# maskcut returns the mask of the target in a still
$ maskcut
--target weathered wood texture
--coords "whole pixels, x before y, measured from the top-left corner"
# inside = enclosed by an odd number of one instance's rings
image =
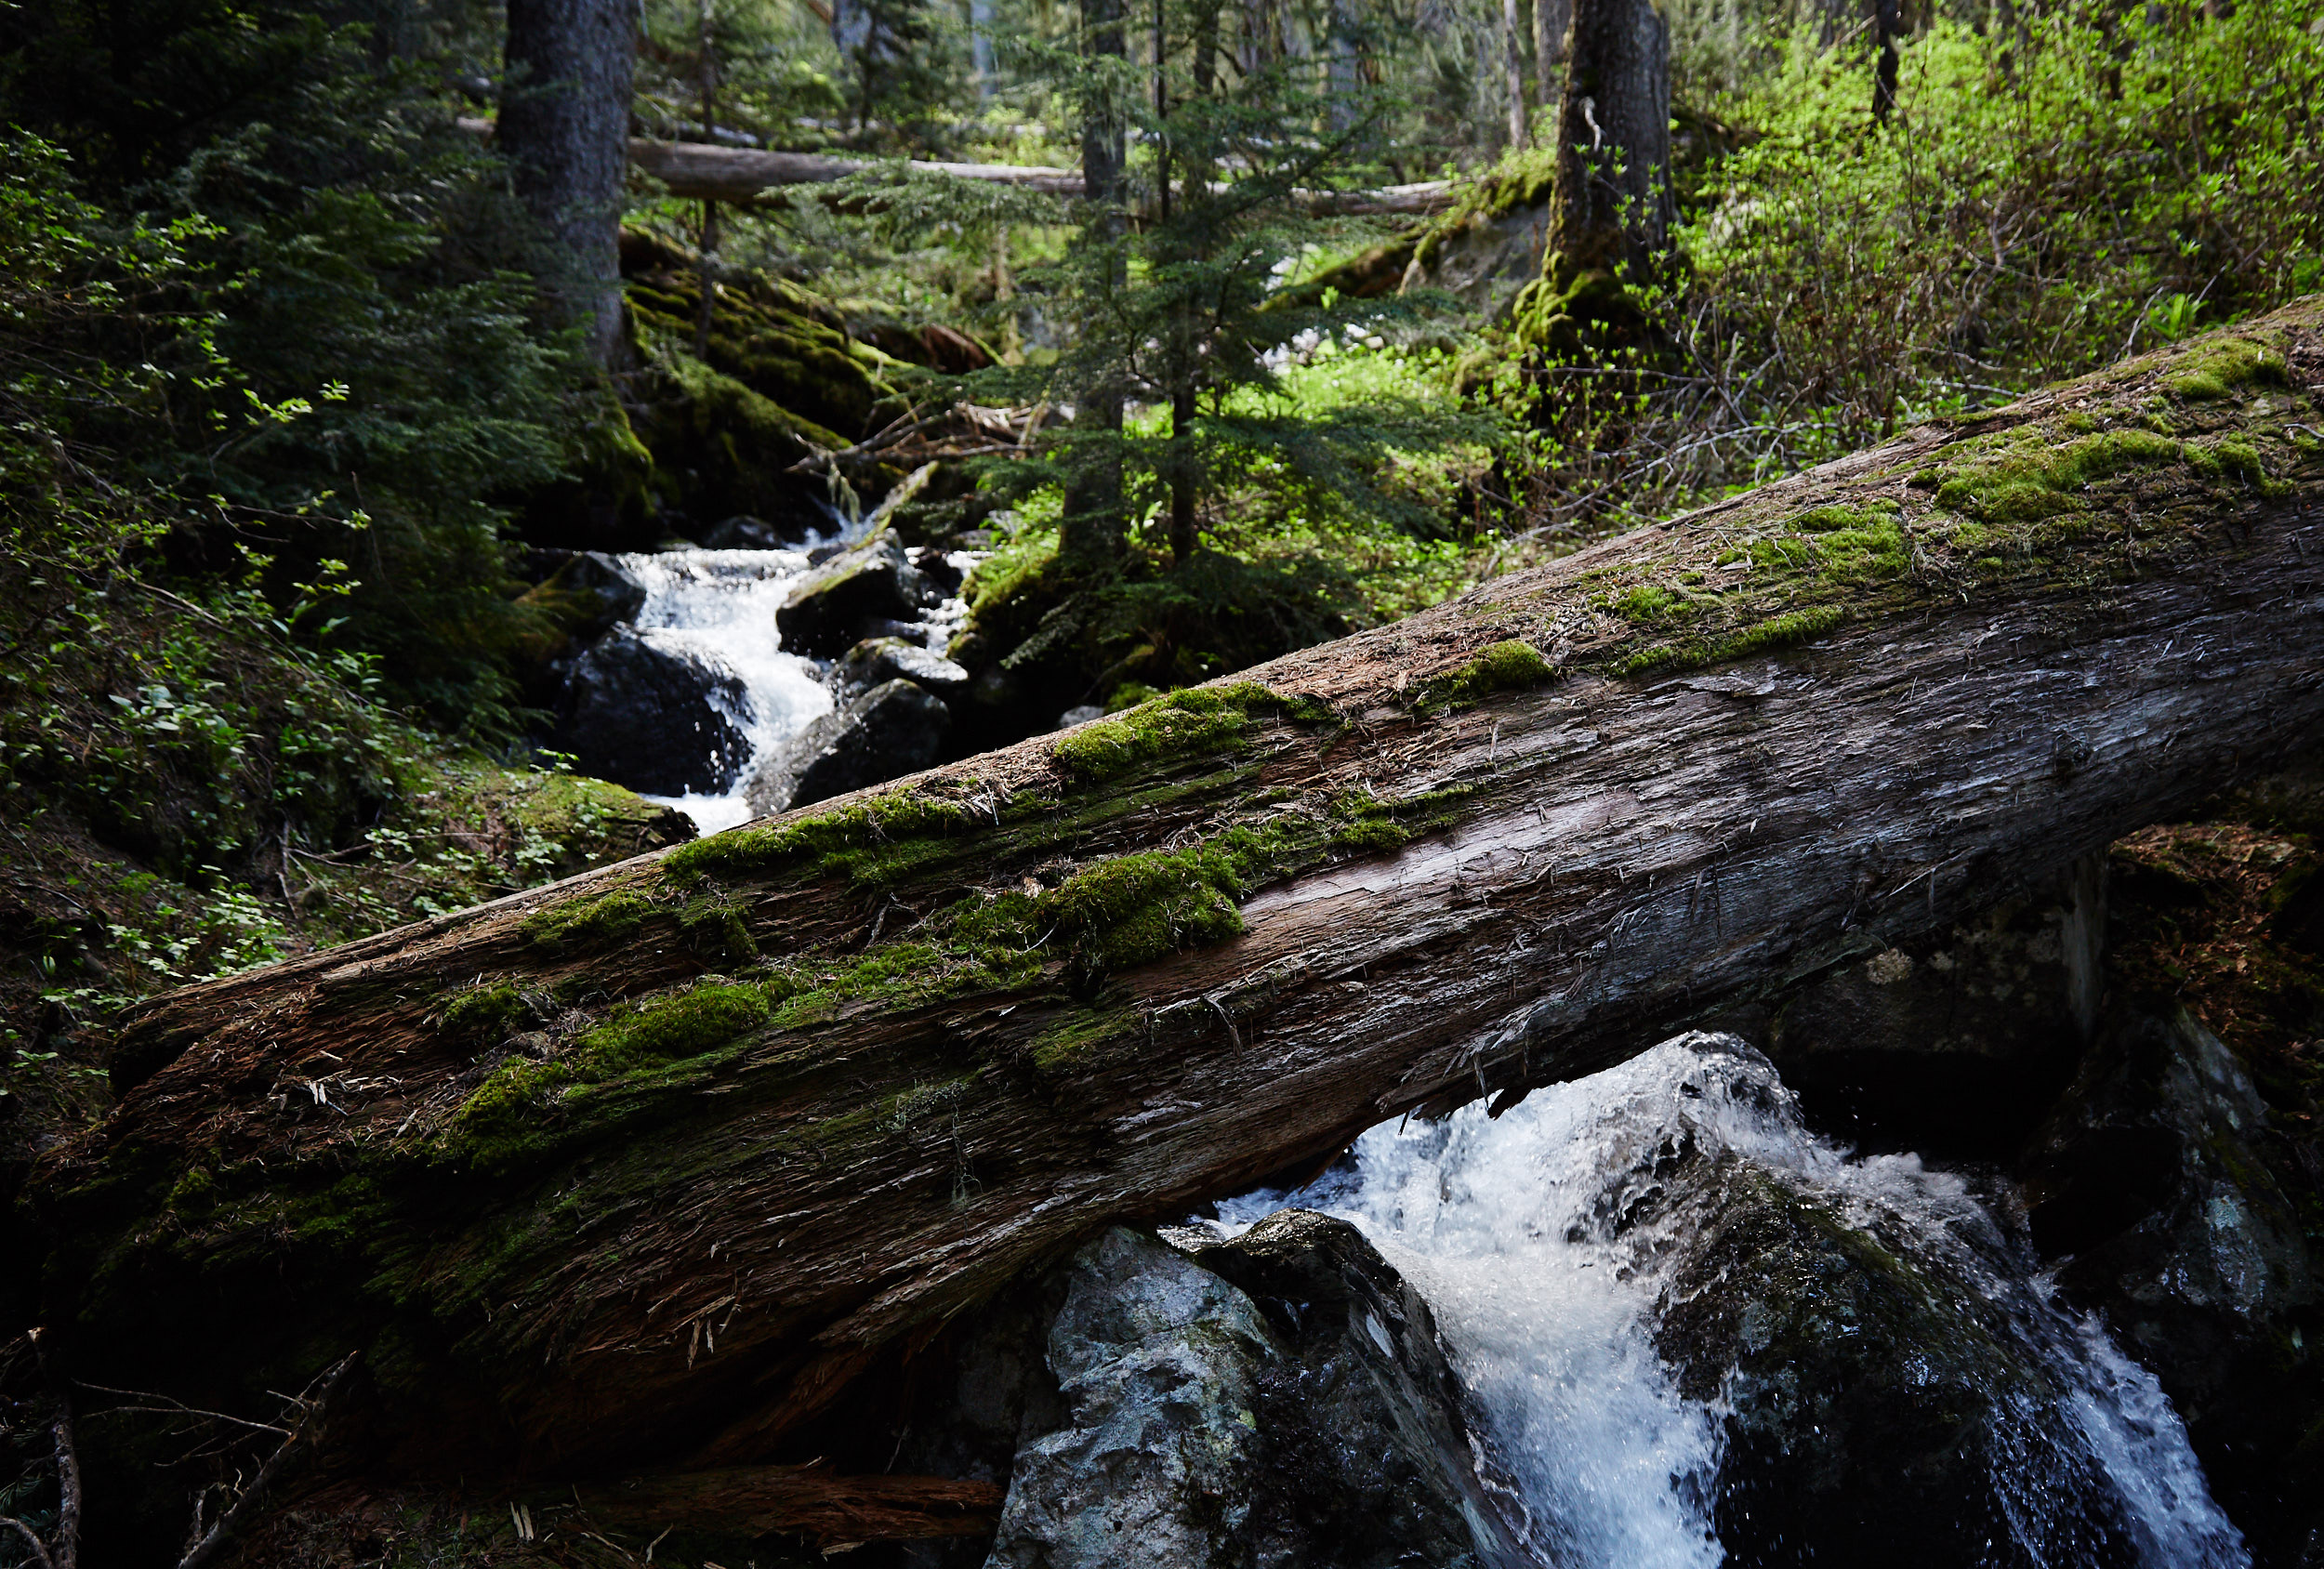
[[[1382,1117],[1595,1070],[1710,1014],[1960,915],[2305,744],[2324,722],[2322,302],[2307,301],[2249,330],[2038,396],[1971,427],[1920,430],[1874,451],[1477,590],[1414,619],[1261,667],[1209,710],[1147,710],[793,815],[831,855],[753,829],[158,1001],[124,1036],[125,1095],[107,1123],[47,1162],[33,1196],[50,1238],[46,1309],[86,1378],[154,1388],[177,1366],[274,1378],[376,1342],[378,1431],[398,1466],[552,1475],[805,1458],[785,1445],[878,1354],[912,1345],[1013,1274],[1115,1220],[1167,1215],[1335,1150]],[[490,1147],[469,1138],[480,1084],[529,1054],[557,1061],[613,1003],[751,963],[706,954],[699,933],[717,895],[784,974],[789,1001],[718,1048],[522,1104],[523,1140]],[[1155,905],[1161,958],[1107,966],[1070,896],[1161,849],[1230,846],[1238,828],[1277,846],[1225,916],[1194,898]],[[974,910],[1023,909],[1021,952],[971,963],[928,934]],[[527,1035],[462,1033],[450,1004],[505,977],[534,1002]],[[574,916],[618,893],[635,896],[621,931]]]

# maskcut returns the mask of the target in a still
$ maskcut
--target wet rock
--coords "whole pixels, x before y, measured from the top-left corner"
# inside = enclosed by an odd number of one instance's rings
[[[1862,1144],[1953,1157],[2006,1159],[2018,1150],[2072,1074],[2096,1021],[2106,898],[2104,857],[2090,857],[2064,869],[2032,892],[1944,930],[1868,954],[1811,985],[1783,1007],[1772,1028],[1767,1052],[1815,1122]]]
[[[1512,1523],[1525,1516],[1513,1484],[1473,1436],[1476,1418],[1423,1299],[1352,1224],[1309,1211],[1287,1211],[1272,1216],[1230,1244],[1196,1247],[1195,1258],[1242,1288],[1262,1312],[1279,1351],[1257,1369],[1256,1409],[1264,1457],[1253,1543],[1255,1562],[1285,1568],[1380,1569],[1407,1563],[1502,1569],[1533,1564]]]
[[[733,717],[746,700],[739,679],[680,652],[660,647],[624,626],[608,633],[574,661],[558,708],[555,745],[574,755],[579,771],[650,794],[711,793],[729,787],[749,753],[748,740]]]
[[[570,609],[570,636],[575,646],[590,643],[618,624],[633,620],[645,602],[648,589],[615,556],[594,551],[573,553],[542,586],[544,592],[560,597]]]
[[[747,784],[745,796],[756,814],[773,814],[931,767],[941,756],[952,719],[944,702],[908,679],[889,679],[814,721],[782,745]]]
[[[1018,1456],[987,1569],[1194,1569],[1250,1562],[1247,1535],[1258,1467],[1257,1371],[1275,1352],[1256,1305],[1234,1286],[1155,1239],[1116,1227],[1083,1250],[1073,1262],[1065,1301],[1050,1332],[1048,1355],[1071,1414],[1065,1425],[1028,1444]]]
[[[1204,1243],[1194,1258],[1146,1235],[1117,1229],[1083,1250],[1069,1268],[1066,1297],[1049,1335],[1049,1358],[1069,1415],[1020,1451],[987,1569],[1383,1569],[1401,1564],[1508,1569],[1525,1563],[1469,1435],[1465,1408],[1424,1304],[1351,1226],[1318,1215],[1278,1215],[1234,1244]]]
[[[699,542],[704,548],[770,550],[783,547],[785,541],[781,532],[775,525],[762,519],[746,514],[738,514],[725,519],[704,533]]]
[[[1932,1229],[1905,1212],[1804,1187],[1729,1151],[1707,1156],[1682,1139],[1666,1146],[1629,1196],[1639,1210],[1662,1209],[1677,1256],[1664,1284],[1655,1340],[1689,1399],[1724,1404],[1724,1445],[1710,1515],[1728,1563],[1741,1567],[1821,1562],[1923,1566],[2128,1565],[2151,1562],[2145,1548],[2150,1526],[2109,1475],[2105,1443],[2073,1417],[2085,1393],[2066,1372],[2086,1355],[2068,1323],[2042,1310],[2030,1285],[2036,1264],[1977,1207],[1964,1205]]]
[[[907,560],[901,546],[891,534],[883,532],[816,566],[792,591],[776,613],[783,648],[815,658],[834,658],[886,624],[909,621],[940,597]]]
[[[2183,1009],[2162,1014],[2125,1009],[2111,1020],[2027,1161],[2031,1233],[2075,1300],[2099,1309],[2125,1350],[2156,1373],[2185,1417],[2223,1501],[2259,1536],[2298,1536],[2324,1523],[2315,1487],[2324,1457],[2301,1458],[2304,1420],[2324,1392],[2324,1368],[2307,1350],[2319,1308],[2319,1272],[2285,1175],[2297,1169],[2250,1074],[2218,1037]],[[2305,1495],[2304,1509],[2284,1509]]]
[[[850,650],[830,672],[829,682],[841,706],[887,681],[903,679],[939,695],[948,695],[964,689],[970,678],[966,668],[905,639],[889,637],[865,639]]]

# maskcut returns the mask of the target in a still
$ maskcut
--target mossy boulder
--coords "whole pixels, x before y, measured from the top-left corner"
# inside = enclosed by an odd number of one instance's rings
[[[783,646],[789,651],[823,660],[838,657],[866,638],[889,635],[894,624],[910,622],[936,600],[936,591],[912,564],[891,532],[884,530],[818,566],[796,586],[775,614]]]
[[[931,767],[943,757],[951,727],[951,711],[940,698],[911,680],[890,678],[809,724],[763,763],[746,789],[753,811],[769,815],[806,805]]]

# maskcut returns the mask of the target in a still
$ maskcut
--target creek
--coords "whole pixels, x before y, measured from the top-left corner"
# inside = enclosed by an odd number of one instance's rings
[[[1839,1477],[1846,1449],[1879,1432],[1833,1384],[1878,1384],[1866,1398],[1915,1411],[1976,1457],[1965,1486],[1912,1494],[1892,1528],[1957,1532],[1968,1563],[2220,1569],[2251,1562],[2239,1533],[2212,1501],[2182,1423],[2152,1377],[2119,1352],[2097,1320],[2064,1307],[2027,1245],[2015,1194],[2000,1180],[1929,1169],[1914,1155],[1858,1157],[1810,1130],[1767,1060],[1731,1037],[1694,1035],[1665,1044],[1611,1071],[1536,1092],[1495,1120],[1479,1101],[1439,1122],[1381,1125],[1309,1189],[1253,1193],[1220,1206],[1221,1227],[1235,1234],[1281,1207],[1314,1208],[1354,1223],[1426,1299],[1481,1416],[1486,1444],[1523,1495],[1528,1547],[1546,1563],[1658,1569],[1853,1557],[1849,1542],[1816,1539],[1817,1510],[1787,1495]],[[1949,1323],[1941,1343],[1898,1344],[1873,1292],[1784,1264],[1833,1240],[1852,1269],[1912,1306],[1911,1329]],[[1906,1454],[1856,1457],[1869,1466],[1915,1457]],[[1952,1516],[1917,1521],[1915,1507]]]
[[[777,623],[778,611],[821,562],[877,533],[883,514],[876,512],[856,526],[784,548],[690,548],[614,556],[619,570],[645,590],[643,601],[621,630],[700,674],[704,696],[733,729],[716,739],[667,734],[665,745],[697,752],[707,745],[713,786],[670,795],[646,793],[646,798],[684,811],[704,835],[733,826],[755,815],[745,796],[751,779],[789,741],[835,707],[826,663],[785,649]],[[955,595],[943,598],[910,622],[890,624],[887,631],[940,655],[966,619],[966,602]],[[958,551],[946,559],[962,574],[981,557]]]

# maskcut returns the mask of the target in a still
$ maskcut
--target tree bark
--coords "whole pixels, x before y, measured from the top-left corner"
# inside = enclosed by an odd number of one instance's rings
[[[1376,1121],[1578,1075],[1978,908],[2324,734],[2324,298],[1947,429],[1934,429],[1484,587],[1407,621],[1277,661],[1200,695],[1019,745],[678,850],[157,1000],[122,1035],[117,1109],[35,1171],[46,1312],[79,1377],[121,1387],[287,1386],[317,1360],[364,1350],[381,1468],[406,1473],[589,1480],[637,1469],[720,1470],[817,1456],[814,1425],[865,1369],[919,1345],[951,1316],[1110,1222],[1161,1217],[1329,1156]],[[601,1081],[546,1079],[482,1123],[491,1084],[588,1058],[626,998],[707,1008],[706,973],[763,978],[762,1012]]]
[[[1127,399],[1117,384],[1088,389],[1074,421],[1089,440],[1076,455],[1063,497],[1060,555],[1069,565],[1085,572],[1111,571],[1121,554],[1124,528],[1120,442]],[[1084,220],[1082,237],[1105,249],[1110,290],[1126,285],[1126,260],[1116,250],[1127,232],[1127,112],[1106,93],[1093,96],[1085,105],[1082,131]],[[1128,59],[1127,0],[1082,0],[1083,52],[1093,71]]]
[[[564,266],[551,285],[574,319],[587,323],[591,350],[601,366],[612,366],[622,340],[617,250],[634,67],[634,7],[624,0],[508,0],[506,52],[508,75],[498,124],[498,143],[512,161],[518,194],[553,241]]]
[[[1666,245],[1671,207],[1669,185],[1670,93],[1668,25],[1656,0],[1573,0],[1565,89],[1560,114],[1556,193],[1548,247],[1572,274],[1618,270],[1637,281],[1653,256]]]

